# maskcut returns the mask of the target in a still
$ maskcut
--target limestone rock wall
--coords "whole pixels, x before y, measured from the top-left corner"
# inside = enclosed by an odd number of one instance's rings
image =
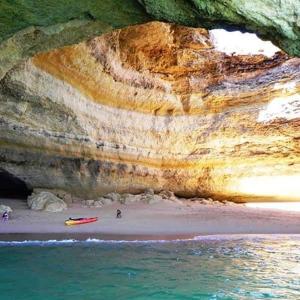
[[[22,179],[33,188],[52,188],[66,190],[78,196],[89,198],[113,191],[135,193],[151,187],[155,190],[169,190],[184,196],[207,196],[237,200],[297,200],[300,196],[299,180],[300,176],[300,93],[300,59],[290,59],[286,54],[279,52],[271,58],[261,55],[251,56],[229,56],[213,49],[207,30],[189,28],[176,25],[154,22],[115,31],[79,44],[40,54],[17,66],[7,73],[0,85],[0,167]]]

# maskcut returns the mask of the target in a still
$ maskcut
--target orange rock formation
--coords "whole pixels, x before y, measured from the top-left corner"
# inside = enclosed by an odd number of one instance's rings
[[[207,30],[154,22],[111,32],[80,44],[37,55],[8,74],[4,80],[3,98],[7,99],[6,109],[9,113],[0,112],[5,121],[0,132],[3,139],[2,159],[0,166],[21,178],[34,187],[66,189],[78,195],[90,197],[111,191],[134,192],[148,188],[172,190],[180,195],[190,196],[197,195],[238,200],[297,200],[300,196],[300,130],[300,59],[290,59],[284,52],[278,52],[271,58],[260,55],[229,55],[215,50]],[[20,164],[20,153],[26,151],[26,163]]]

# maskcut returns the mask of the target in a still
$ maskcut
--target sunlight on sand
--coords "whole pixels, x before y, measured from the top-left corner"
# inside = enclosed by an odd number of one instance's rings
[[[238,182],[238,186],[239,192],[243,193],[247,195],[271,197],[275,199],[281,200],[285,200],[300,201],[300,175],[292,175],[290,176],[269,176],[249,177],[241,178]]]
[[[274,209],[289,211],[299,212],[300,210],[300,202],[275,202],[277,203],[271,202],[262,202],[258,203],[246,203],[246,207],[255,208]]]

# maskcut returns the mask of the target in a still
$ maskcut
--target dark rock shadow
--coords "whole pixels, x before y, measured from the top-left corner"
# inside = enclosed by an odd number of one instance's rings
[[[5,170],[0,168],[0,198],[10,198],[25,199],[32,193],[32,189],[26,185],[26,183],[22,180],[13,175]]]

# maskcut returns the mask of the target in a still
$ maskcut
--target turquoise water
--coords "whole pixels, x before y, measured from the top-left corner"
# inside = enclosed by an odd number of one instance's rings
[[[296,236],[284,237],[270,237],[237,238],[205,238],[195,241],[167,242],[118,243],[108,242],[70,242],[26,243],[14,244],[0,243],[0,299],[18,300],[79,299],[83,300],[102,299],[116,299],[123,300],[132,299],[285,299],[300,299],[300,238]]]

